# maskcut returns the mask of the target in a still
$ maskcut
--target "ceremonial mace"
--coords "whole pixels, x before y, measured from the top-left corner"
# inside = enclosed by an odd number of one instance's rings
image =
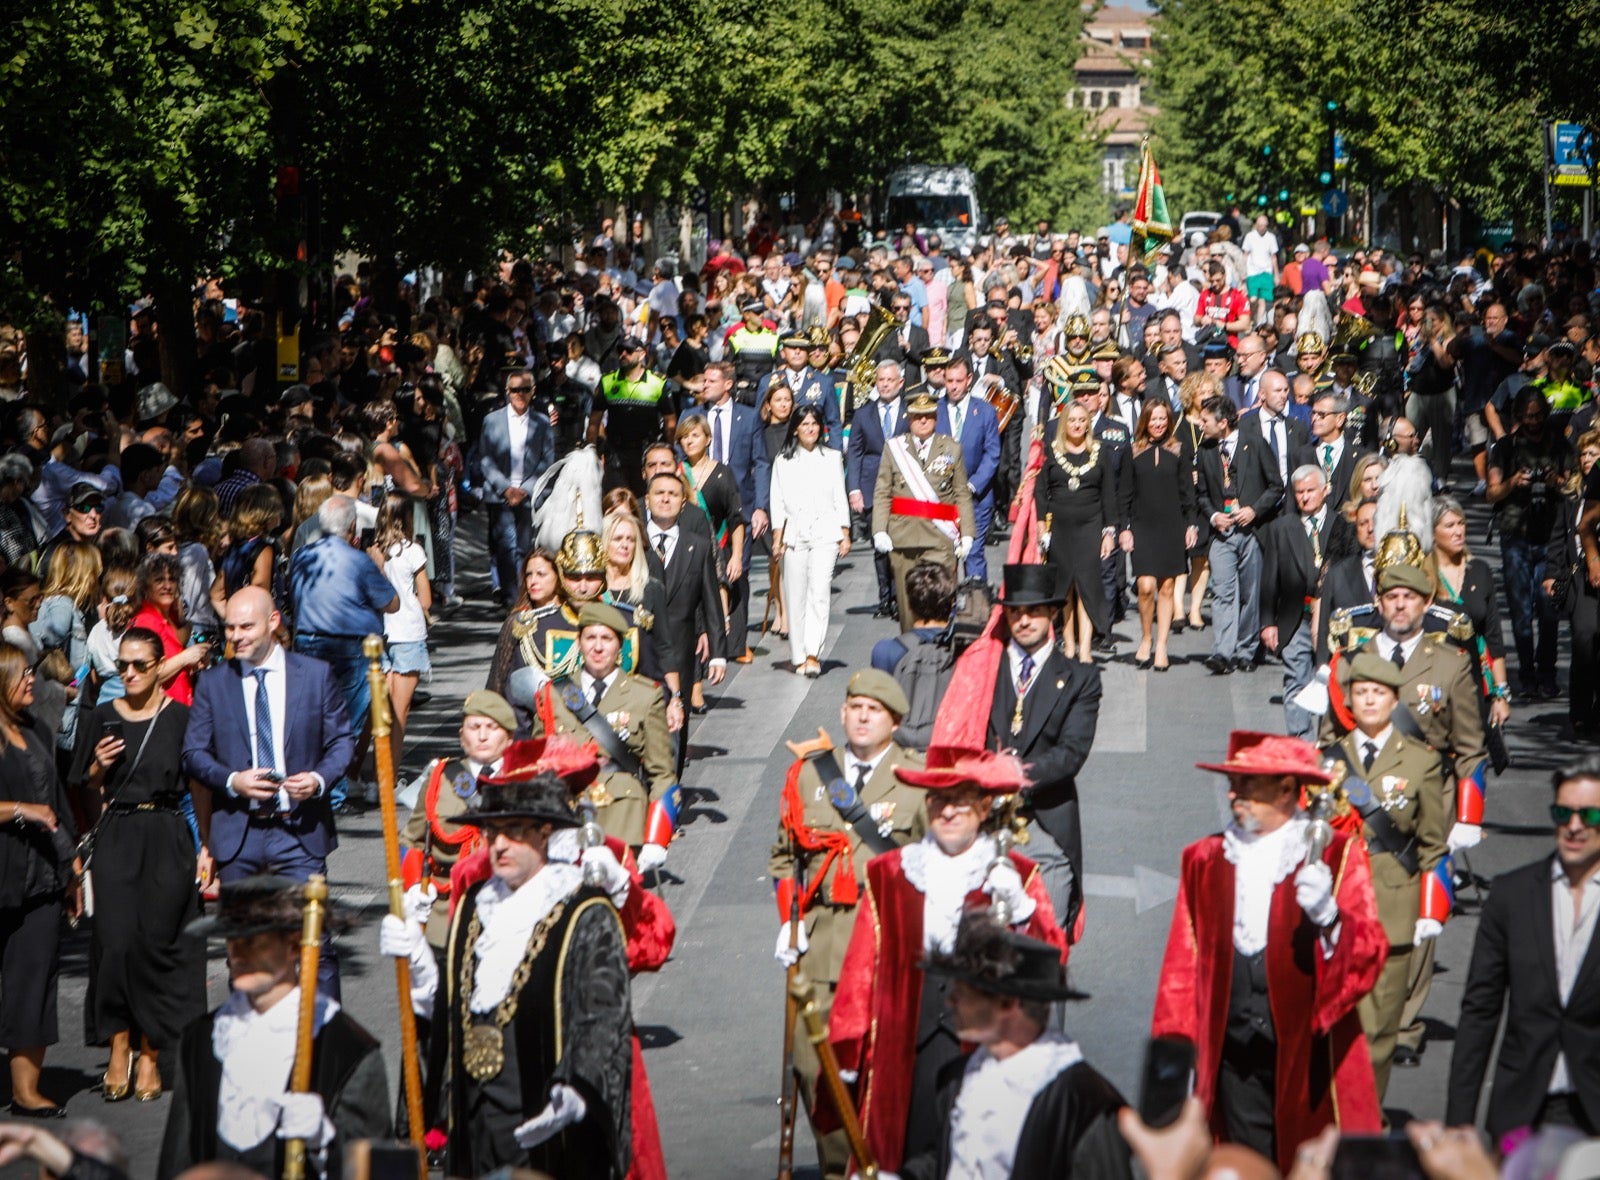
[[[318,973],[325,907],[329,896],[326,877],[315,873],[305,882],[299,979],[300,989],[295,1056],[289,1083],[289,1092],[304,1093],[311,1089]],[[285,1142],[283,1180],[304,1180],[306,1168],[306,1140],[295,1138]]]
[[[383,841],[388,889],[389,913],[405,921],[395,786],[395,758],[391,742],[392,712],[385,677],[380,664],[385,644],[380,636],[368,635],[362,648],[369,662],[368,677],[371,700],[371,731],[383,827]],[[412,1006],[410,959],[402,957],[395,959],[402,1055],[402,1084],[406,1100],[408,1137],[418,1152],[419,1180],[427,1178],[427,1150],[424,1142],[423,1101],[416,1022]]]

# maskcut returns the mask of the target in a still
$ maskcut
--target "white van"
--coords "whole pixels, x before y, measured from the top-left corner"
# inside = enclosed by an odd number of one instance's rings
[[[892,171],[888,180],[887,197],[881,222],[885,235],[892,240],[910,222],[921,236],[937,233],[947,254],[962,247],[975,248],[979,234],[983,228],[974,175],[968,167],[956,165],[909,165]]]

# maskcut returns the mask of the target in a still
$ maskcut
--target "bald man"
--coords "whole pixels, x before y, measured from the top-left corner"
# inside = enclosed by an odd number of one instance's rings
[[[312,874],[326,874],[327,856],[337,844],[327,788],[347,771],[356,746],[341,694],[329,666],[318,659],[287,652],[275,639],[281,620],[269,593],[249,586],[227,601],[224,626],[235,657],[201,674],[190,711],[183,755],[183,771],[206,788],[193,796],[203,842],[214,858],[220,880],[225,883],[266,872],[304,881]],[[318,986],[338,998],[337,963],[327,945]]]

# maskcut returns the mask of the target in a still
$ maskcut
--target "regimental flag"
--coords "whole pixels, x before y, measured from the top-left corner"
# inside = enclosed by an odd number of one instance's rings
[[[1152,265],[1157,251],[1175,236],[1164,196],[1161,179],[1146,137],[1141,143],[1141,159],[1133,215],[1133,227],[1129,253],[1130,264],[1135,257],[1142,256],[1146,266]]]

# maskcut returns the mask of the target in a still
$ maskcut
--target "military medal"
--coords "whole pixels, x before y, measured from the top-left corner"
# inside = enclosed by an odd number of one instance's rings
[[[486,1082],[499,1074],[504,1065],[504,1037],[501,1029],[493,1024],[472,1023],[464,1031],[462,1058],[464,1067],[470,1076],[480,1082]]]
[[[477,793],[477,778],[464,770],[452,778],[452,786],[456,794],[463,799],[469,799]]]

